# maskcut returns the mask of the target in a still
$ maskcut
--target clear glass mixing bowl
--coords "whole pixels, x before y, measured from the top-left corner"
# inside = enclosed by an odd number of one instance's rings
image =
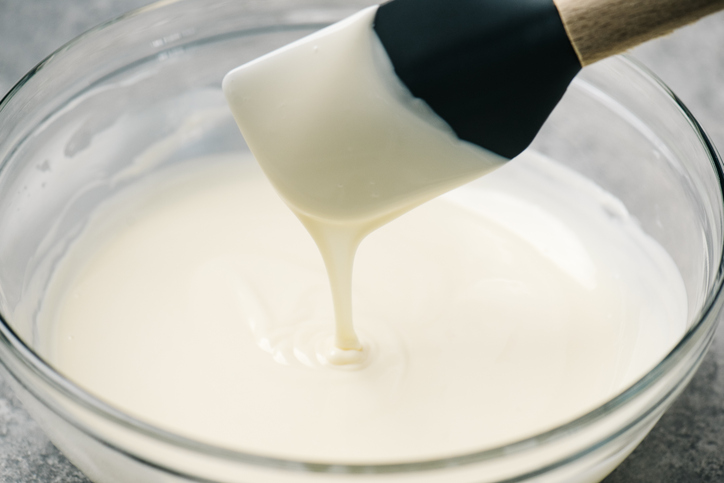
[[[68,381],[44,360],[42,333],[36,319],[52,269],[97,204],[144,175],[205,154],[247,150],[220,93],[220,80],[228,70],[365,6],[367,2],[326,2],[322,0],[294,2],[275,0],[187,0],[160,2],[92,30],[57,51],[19,82],[0,105],[0,371],[56,445],[95,482],[283,482],[316,481],[401,482],[599,481],[633,450],[691,378],[710,343],[722,307],[722,167],[720,159],[695,119],[665,86],[628,58],[614,58],[584,69],[534,143],[534,148],[585,175],[622,200],[647,233],[665,247],[682,272],[689,303],[688,333],[660,364],[624,392],[593,411],[556,429],[503,447],[443,459],[380,465],[351,465],[283,460],[211,446],[155,428],[118,411]],[[148,163],[140,154],[153,148],[158,162]]]

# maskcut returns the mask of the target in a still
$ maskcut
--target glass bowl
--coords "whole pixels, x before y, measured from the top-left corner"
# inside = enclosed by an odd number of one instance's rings
[[[37,315],[53,268],[99,203],[142,177],[201,155],[247,151],[219,90],[222,77],[230,69],[369,5],[365,2],[304,1],[254,0],[186,0],[158,2],[94,29],[58,50],[21,80],[0,105],[0,370],[31,414],[68,458],[97,483],[220,482],[398,482],[600,481],[633,450],[692,377],[712,338],[721,311],[722,237],[722,161],[695,119],[665,86],[632,60],[619,56],[588,67],[578,77],[531,147],[588,177],[624,202],[641,227],[667,250],[681,272],[688,296],[688,330],[679,343],[658,365],[622,393],[587,414],[547,432],[497,448],[436,460],[370,465],[291,461],[216,447],[173,434],[125,415],[67,380],[47,363]],[[139,155],[152,147],[160,154],[152,164]]]

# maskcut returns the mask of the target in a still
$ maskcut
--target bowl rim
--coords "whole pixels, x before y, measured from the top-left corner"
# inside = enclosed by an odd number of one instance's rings
[[[555,428],[500,446],[455,456],[395,463],[369,464],[350,464],[311,462],[260,455],[200,442],[139,420],[122,412],[92,395],[59,373],[23,341],[0,311],[0,345],[26,369],[64,397],[108,421],[166,444],[232,462],[300,472],[331,473],[382,474],[432,470],[469,465],[524,452],[558,440],[582,427],[589,426],[634,399],[661,380],[687,351],[705,336],[704,348],[680,380],[685,380],[696,369],[708,346],[716,326],[717,312],[721,305],[724,279],[724,252],[717,263],[717,270],[701,309],[684,335],[659,363],[619,394],[592,410]],[[704,149],[716,174],[720,194],[724,197],[724,163],[706,132],[683,103],[658,77],[642,64],[628,55],[616,56],[616,60],[645,79],[652,88],[664,93],[688,123]],[[18,81],[0,101],[0,114],[29,80],[43,69],[57,54],[74,46],[88,36],[143,13],[183,1],[179,0],[161,0],[147,6],[131,11],[95,27],[75,38],[53,52]],[[0,363],[14,380],[51,410],[77,429],[108,446],[135,459],[140,458],[110,443],[57,403],[29,385],[1,356]],[[655,405],[619,430],[567,459],[578,459],[637,424],[668,398],[664,397],[656,401]],[[558,461],[552,464],[521,476],[529,477],[549,471],[566,462]],[[6,160],[0,160],[0,172],[4,170]],[[176,469],[162,468],[182,476]],[[140,460],[157,468],[158,464]],[[724,220],[719,220],[720,226],[724,226]],[[309,25],[296,24],[301,28]]]

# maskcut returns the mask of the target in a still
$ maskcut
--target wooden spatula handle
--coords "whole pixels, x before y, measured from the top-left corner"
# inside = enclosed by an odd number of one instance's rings
[[[582,65],[587,65],[607,57],[624,51],[643,42],[668,33],[677,28],[685,25],[724,8],[724,0],[554,0],[562,19],[565,28]]]

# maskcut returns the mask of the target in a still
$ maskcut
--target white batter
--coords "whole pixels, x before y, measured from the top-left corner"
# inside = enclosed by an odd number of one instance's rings
[[[316,57],[329,59],[335,81],[320,85],[301,73],[272,89],[284,76],[267,77],[249,97],[235,87],[261,77],[276,64],[258,61],[232,75],[225,85],[241,128],[268,176],[315,239],[328,266],[329,279],[313,240],[269,185],[253,159],[234,156],[202,159],[145,181],[103,206],[57,269],[43,308],[51,328],[49,355],[55,367],[99,397],[145,421],[203,441],[260,454],[312,461],[355,463],[408,461],[468,453],[529,436],[580,416],[622,390],[658,362],[684,332],[686,312],[684,287],[676,268],[662,248],[641,232],[618,201],[587,181],[541,157],[529,153],[492,174],[430,202],[369,235],[358,254],[354,278],[350,278],[353,252],[364,235],[415,205],[498,166],[502,160],[458,140],[385,75],[370,26],[371,9],[332,29],[333,42],[322,34],[281,53],[302,66]],[[330,101],[312,112],[305,96],[277,94],[298,85]],[[353,51],[361,64],[340,64]],[[357,89],[350,100],[341,87]],[[350,324],[354,314],[361,344]],[[333,312],[329,280],[337,301]]]
[[[361,370],[327,365],[320,347],[333,332],[333,314],[327,278],[317,249],[303,227],[274,192],[251,159],[205,159],[164,179],[152,179],[101,210],[59,268],[47,299],[47,313],[55,315],[51,359],[56,367],[93,393],[143,420],[205,441],[258,453],[317,461],[374,462],[440,457],[481,449],[536,433],[577,416],[617,393],[655,364],[683,333],[686,310],[683,286],[674,265],[661,248],[641,233],[614,198],[543,158],[519,159],[496,172],[413,211],[370,235],[358,252],[354,282],[355,316],[361,337],[370,352]]]
[[[343,21],[236,69],[224,78],[224,92],[245,139],[271,181],[314,238],[325,260],[333,291],[337,326],[336,346],[342,349],[362,349],[352,327],[350,279],[355,251],[360,241],[371,231],[419,204],[488,172],[503,164],[504,159],[457,138],[449,127],[422,102],[414,98],[396,76],[388,57],[372,28],[376,7],[371,7]],[[340,352],[335,359],[340,363],[360,361],[360,354]]]

